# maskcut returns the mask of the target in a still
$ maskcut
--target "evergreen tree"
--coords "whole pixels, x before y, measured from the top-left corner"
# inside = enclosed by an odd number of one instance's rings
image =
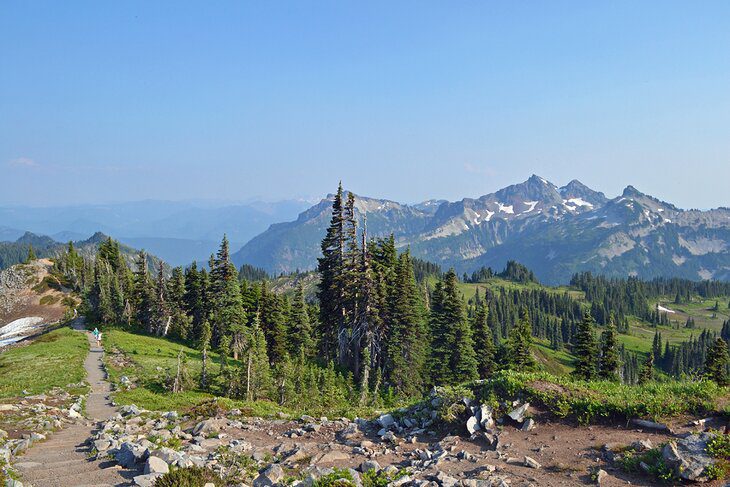
[[[247,345],[243,357],[243,362],[240,369],[241,379],[245,393],[245,398],[250,401],[266,398],[270,391],[271,385],[271,375],[266,343],[265,337],[259,325],[259,317],[255,316],[251,329],[248,336]]]
[[[147,266],[147,256],[144,250],[141,250],[138,255],[135,264],[136,269],[134,273],[133,284],[133,295],[132,299],[137,325],[144,329],[149,329],[152,318],[152,310],[154,298],[154,294]]]
[[[473,323],[475,350],[477,357],[479,377],[484,378],[488,378],[496,369],[495,359],[496,349],[494,342],[493,334],[488,324],[488,310],[485,303],[478,303],[473,319]],[[476,296],[478,297],[478,290]]]
[[[531,350],[533,341],[532,336],[532,331],[529,314],[527,308],[523,307],[520,311],[520,316],[518,321],[509,333],[507,345],[507,356],[506,358],[513,369],[519,371],[528,371],[534,369],[536,364]]]
[[[287,337],[285,303],[283,298],[269,291],[265,281],[261,286],[260,311],[260,326],[264,334],[267,344],[267,350],[268,356],[272,363],[276,363],[285,359],[287,355]]]
[[[218,252],[212,262],[210,281],[211,294],[210,299],[210,319],[212,327],[212,344],[218,345],[222,337],[227,335],[233,327],[245,325],[246,321],[243,309],[236,267],[231,263],[228,238],[224,236]]]
[[[598,375],[601,379],[614,381],[619,379],[618,372],[620,369],[620,358],[617,344],[616,331],[613,320],[611,318],[601,336],[601,351],[600,355]]]
[[[639,384],[645,384],[653,380],[654,376],[654,356],[653,352],[650,352],[642,366],[638,379]]]
[[[730,362],[730,357],[727,344],[722,338],[717,338],[712,346],[708,350],[703,371],[703,375],[707,378],[714,381],[721,386],[725,386],[729,384],[728,370],[728,366]]]
[[[396,280],[393,319],[388,347],[389,381],[394,387],[396,394],[405,397],[417,397],[424,389],[426,359],[428,340],[424,312],[416,282],[409,250],[399,256]]]
[[[27,259],[26,258],[26,263],[30,263],[38,259],[33,248],[32,244],[29,244]]]
[[[596,377],[597,347],[593,329],[595,324],[590,312],[586,312],[582,320],[578,325],[574,339],[574,344],[573,351],[576,358],[574,362],[575,367],[573,373],[575,376],[584,380],[591,380]]]
[[[164,272],[164,264],[160,261],[158,268],[157,278],[155,282],[155,288],[154,299],[152,307],[152,319],[148,331],[151,334],[155,334],[159,336],[167,336],[172,318],[168,301],[166,282]]]
[[[438,384],[454,384],[471,380],[478,378],[477,363],[476,355],[473,346],[473,340],[471,327],[466,317],[463,300],[459,294],[457,286],[458,281],[455,273],[452,268],[445,276],[441,285],[438,289],[440,296],[434,296],[434,301],[438,301],[432,312],[435,316],[434,324],[434,362],[436,366],[434,370],[434,381]]]
[[[303,288],[300,282],[296,287],[295,292],[291,306],[289,324],[290,322],[289,335],[289,351],[294,358],[303,352],[305,356],[313,356],[316,351],[314,348],[314,340],[312,336],[312,330],[307,310],[307,305],[305,301]]]
[[[345,315],[343,285],[344,260],[345,242],[343,209],[342,200],[343,194],[341,182],[333,201],[331,221],[321,245],[322,255],[318,261],[318,272],[320,276],[320,281],[318,285],[318,296],[320,304],[320,335],[321,355],[328,360],[337,358],[338,334],[344,326]]]

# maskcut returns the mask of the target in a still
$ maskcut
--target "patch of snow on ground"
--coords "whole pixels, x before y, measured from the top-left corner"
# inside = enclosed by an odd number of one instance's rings
[[[492,217],[492,216],[496,213],[488,210],[487,211],[487,215],[485,219],[486,222],[490,221]]]
[[[498,203],[500,212],[503,212],[511,214],[514,214],[513,205],[506,206],[501,203]]]
[[[660,305],[657,305],[657,310],[661,312],[670,313],[675,313],[675,311],[667,308]]]
[[[577,206],[585,206],[589,208],[593,208],[593,204],[590,203],[585,201],[580,198],[571,198],[563,201],[566,203]]]
[[[11,322],[1,328],[0,329],[0,347],[19,341],[29,334],[29,333],[35,326],[44,321],[44,319],[40,317],[26,317]]]
[[[530,206],[529,209],[526,210],[522,212],[523,214],[526,213],[533,211],[538,203],[538,201],[526,201],[525,204]]]

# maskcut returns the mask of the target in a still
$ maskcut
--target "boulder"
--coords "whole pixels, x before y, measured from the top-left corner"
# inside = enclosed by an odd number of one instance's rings
[[[521,429],[521,431],[527,432],[533,430],[536,425],[536,424],[535,420],[531,418],[527,418],[523,423]]]
[[[167,462],[158,457],[150,456],[146,461],[143,473],[146,474],[153,474],[158,473],[163,474],[169,472],[169,466]]]
[[[222,430],[223,422],[226,420],[222,420],[215,418],[209,418],[211,419],[203,420],[196,424],[191,433],[195,436],[213,434],[218,433]]]
[[[151,474],[147,474],[135,476],[133,480],[136,486],[143,487],[153,487],[157,479],[165,474],[157,473],[153,473]]]
[[[529,403],[526,403],[513,409],[508,415],[514,422],[522,423],[524,420],[529,407]]]
[[[714,464],[714,460],[706,451],[708,441],[715,436],[713,433],[705,433],[692,434],[676,442],[670,442],[665,445],[662,451],[662,456],[666,465],[674,470],[675,474],[685,481],[701,482],[709,480],[706,474],[706,469]]]
[[[382,469],[379,463],[375,460],[367,460],[363,462],[362,462],[360,466],[360,472],[365,473],[371,470],[378,472]]]
[[[475,416],[471,416],[467,421],[466,426],[467,432],[468,430],[469,434],[473,434],[477,431],[480,430],[480,425],[478,420]]]
[[[485,404],[482,404],[479,409],[478,413],[478,417],[481,427],[485,429],[488,428],[492,428],[494,425],[493,413],[493,409],[489,406]]]
[[[256,477],[253,482],[253,487],[269,487],[274,485],[280,482],[284,477],[284,472],[279,464],[272,464],[268,467]]]
[[[391,414],[385,414],[380,416],[377,420],[381,427],[385,428],[389,428],[393,426],[395,424],[395,420]]]
[[[148,449],[136,444],[128,442],[124,442],[114,454],[115,459],[122,467],[129,468],[135,468],[137,463],[140,463],[146,459],[149,455],[149,451]]]
[[[538,469],[542,466],[536,460],[528,456],[524,456],[524,465],[527,467],[535,469]]]

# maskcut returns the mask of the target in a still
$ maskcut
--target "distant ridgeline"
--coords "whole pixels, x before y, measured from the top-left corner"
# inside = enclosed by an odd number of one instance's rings
[[[554,285],[567,283],[573,274],[586,271],[613,277],[636,276],[645,279],[657,277],[680,277],[688,279],[730,279],[730,208],[720,208],[704,211],[682,209],[627,186],[620,196],[611,199],[575,180],[560,188],[537,175],[525,181],[476,198],[467,198],[452,202],[432,200],[412,205],[355,194],[354,218],[362,225],[366,219],[369,235],[379,237],[395,234],[398,249],[410,248],[412,256],[433,262],[445,269],[454,267],[459,274],[469,274],[481,268],[502,269],[509,260],[517,261],[530,268],[541,282]],[[336,194],[332,194],[299,215],[296,220],[274,224],[248,242],[231,257],[235,264],[249,263],[276,275],[299,270],[312,270],[317,267],[321,240],[325,237]]]
[[[31,251],[38,258],[53,258],[68,248],[68,243],[58,242],[47,236],[41,236],[28,232],[13,242],[0,242],[0,270],[7,268],[26,261]],[[88,239],[72,242],[76,250],[81,256],[92,258],[96,253],[100,244],[111,239],[106,235],[98,231]],[[116,244],[119,248],[120,253],[128,263],[132,263],[137,250],[122,244]],[[149,255],[149,265],[155,265],[161,260],[156,257]]]
[[[209,350],[221,354],[221,381],[211,382],[204,368],[197,387],[229,397],[271,400],[294,407],[323,408],[322,401],[376,405],[397,398],[417,397],[434,385],[453,385],[489,376],[502,369],[525,371],[540,368],[562,375],[571,372],[581,379],[598,378],[632,384],[662,378],[704,374],[723,383],[730,325],[693,331],[695,321],[679,322],[659,302],[693,303],[717,298],[714,315],[728,316],[729,283],[678,279],[609,279],[586,272],[574,275],[569,288],[542,286],[526,266],[510,261],[499,274],[486,267],[460,280],[452,269],[444,273],[438,265],[412,258],[408,250],[398,251],[395,236],[370,238],[357,222],[354,196],[339,189],[333,199],[331,217],[320,247],[317,273],[297,273],[269,279],[265,271],[244,265],[239,272],[232,262],[226,237],[207,267],[175,267],[168,275],[161,263],[150,271],[146,254],[140,252],[133,264],[123,257],[120,245],[110,240],[103,240],[93,258],[79,255],[73,247],[58,254],[56,269],[85,299],[85,312],[92,322],[175,339],[202,350],[204,358]],[[293,282],[285,293],[271,291],[283,280]],[[663,335],[674,334],[672,345]]]

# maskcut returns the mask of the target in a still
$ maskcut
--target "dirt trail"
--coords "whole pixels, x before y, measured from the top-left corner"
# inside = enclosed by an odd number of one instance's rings
[[[88,420],[74,424],[63,430],[51,435],[49,439],[34,446],[14,465],[21,474],[24,485],[39,487],[127,486],[133,485],[132,478],[140,472],[123,469],[110,460],[89,460],[90,446],[86,444],[99,423],[117,413],[110,401],[110,386],[106,379],[102,364],[103,350],[89,332],[76,328],[86,334],[90,344],[90,351],[84,364],[91,389],[87,399],[86,408]]]

